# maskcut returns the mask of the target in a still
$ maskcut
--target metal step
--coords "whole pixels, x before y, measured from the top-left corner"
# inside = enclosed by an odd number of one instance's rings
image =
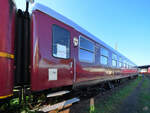
[[[70,105],[79,101],[81,100],[78,98],[72,98],[74,99],[70,99],[66,101],[65,101],[52,105],[48,105],[43,107],[38,110],[38,111],[47,112],[58,109],[62,109],[66,106]]]
[[[58,92],[52,93],[47,95],[48,99],[50,97],[54,97],[63,95],[69,93],[71,91],[60,91]]]

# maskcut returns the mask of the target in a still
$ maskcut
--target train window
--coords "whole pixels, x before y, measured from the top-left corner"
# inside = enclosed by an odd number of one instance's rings
[[[117,55],[113,54],[112,55],[112,66],[116,67],[117,65]]]
[[[89,62],[90,62],[90,63],[94,61],[94,54],[85,50],[81,49],[78,51],[80,51],[79,54],[80,52],[79,57],[80,61]]]
[[[131,68],[133,68],[132,62],[131,64]]]
[[[121,67],[122,67],[123,63],[122,65],[122,59],[123,58],[119,57],[119,62],[118,66]]]
[[[119,60],[119,67],[122,67],[122,64]]]
[[[130,65],[128,65],[128,69],[130,69]]]
[[[88,50],[94,52],[94,44],[90,41],[89,40],[84,38],[81,36],[80,35],[80,40],[81,44],[80,42],[80,48]]]
[[[79,60],[85,62],[89,62],[90,63],[94,62],[95,58],[95,47],[93,42],[87,39],[82,36],[81,35],[79,39],[80,39],[79,43],[80,41],[79,46],[80,46],[79,49]]]
[[[127,63],[125,63],[125,68],[127,68]]]
[[[101,48],[101,55],[108,57],[109,57],[109,53],[108,50],[104,49],[106,48]]]
[[[129,63],[127,61],[127,67],[129,70]]]
[[[128,68],[128,64],[126,62],[126,68]]]
[[[128,61],[127,60],[123,61],[125,62],[125,68],[128,68]]]
[[[131,67],[133,66],[129,65],[129,69],[133,68]]]
[[[116,67],[117,65],[117,61],[116,60],[112,60],[112,66]]]
[[[126,66],[125,62],[126,63],[125,59],[124,61],[123,59],[123,66],[121,67],[125,68]]]
[[[112,59],[117,60],[117,55],[116,54],[112,54]]]
[[[129,64],[129,69],[131,69],[131,66]]]
[[[101,56],[101,64],[108,65],[108,58],[104,56]]]
[[[109,52],[109,51],[104,48],[101,48],[100,51],[101,54],[100,59],[100,63],[104,65],[108,65]]]
[[[70,32],[67,30],[63,28],[56,25],[53,25],[52,27],[52,31],[53,45],[52,43],[53,47],[53,56],[59,58],[64,58],[66,59],[70,57]]]
[[[126,66],[125,62],[123,67],[125,68]]]

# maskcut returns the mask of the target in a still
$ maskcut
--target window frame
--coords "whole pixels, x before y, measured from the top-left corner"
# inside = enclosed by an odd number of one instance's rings
[[[91,63],[95,63],[95,43],[89,39],[82,35],[79,35],[79,42],[78,53],[78,57],[80,62]],[[94,54],[94,59],[93,57],[92,62],[85,60],[80,59],[80,49],[82,49],[83,50],[91,53]],[[80,39],[83,38],[88,41],[92,43],[93,43],[94,47],[94,51],[91,51],[87,49],[81,47],[80,44],[81,43]]]
[[[99,53],[100,51],[100,62],[99,60],[100,64],[100,65],[109,66],[109,63],[110,51],[106,48],[102,46],[100,46],[99,50],[100,48]],[[107,58],[107,64],[103,64],[101,61],[101,57],[103,57]],[[101,50],[102,50],[102,49],[106,50],[108,52],[108,56],[103,55]]]
[[[121,68],[123,67],[123,58],[121,56],[117,56],[119,57],[118,63],[118,67]],[[121,65],[120,66],[120,64],[121,64]]]
[[[52,46],[51,44],[52,48],[52,55],[54,58],[61,59],[70,59],[71,57],[71,31],[69,31],[69,30],[65,28],[60,25],[54,24],[53,23],[51,29],[52,35],[51,33],[52,37],[52,44],[51,42]],[[53,43],[53,26],[56,26],[65,30],[69,32],[70,33],[69,44],[69,57],[67,58],[58,57],[53,55],[53,48],[54,50]]]
[[[112,67],[113,67],[117,67],[118,63],[117,57],[118,57],[117,54],[113,53],[112,54],[112,60],[111,58]],[[113,61],[117,62],[116,63],[116,65],[115,66],[113,65]],[[116,56],[116,59],[113,58],[113,54],[114,55]]]

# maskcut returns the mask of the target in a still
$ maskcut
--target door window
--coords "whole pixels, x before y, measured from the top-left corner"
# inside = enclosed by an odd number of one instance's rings
[[[70,39],[71,35],[70,37],[70,32],[67,30],[57,25],[53,25],[52,28],[52,41],[53,39],[52,43],[53,55],[54,57],[67,59],[70,58]]]

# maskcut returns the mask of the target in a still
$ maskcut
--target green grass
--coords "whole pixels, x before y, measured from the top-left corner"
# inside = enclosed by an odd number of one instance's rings
[[[0,112],[5,112],[9,113],[7,112],[12,113],[34,113],[36,112],[31,112],[27,105],[23,104],[25,103],[23,101],[20,105],[19,102],[19,98],[15,98],[11,100],[10,100],[9,104],[7,103],[3,104],[0,108]],[[27,99],[28,101],[28,96]]]
[[[150,80],[148,79],[144,79],[144,81],[142,85],[142,91],[140,92],[139,99],[139,103],[140,103],[139,107],[140,113],[145,113],[149,112],[150,113]]]
[[[127,86],[116,92],[115,92],[110,96],[105,100],[107,101],[101,101],[97,103],[96,102],[95,109],[95,110],[89,113],[110,113],[114,112],[117,113],[118,107],[126,97],[130,95],[130,94],[142,79],[143,78],[139,77],[137,79],[132,82],[130,82]]]

